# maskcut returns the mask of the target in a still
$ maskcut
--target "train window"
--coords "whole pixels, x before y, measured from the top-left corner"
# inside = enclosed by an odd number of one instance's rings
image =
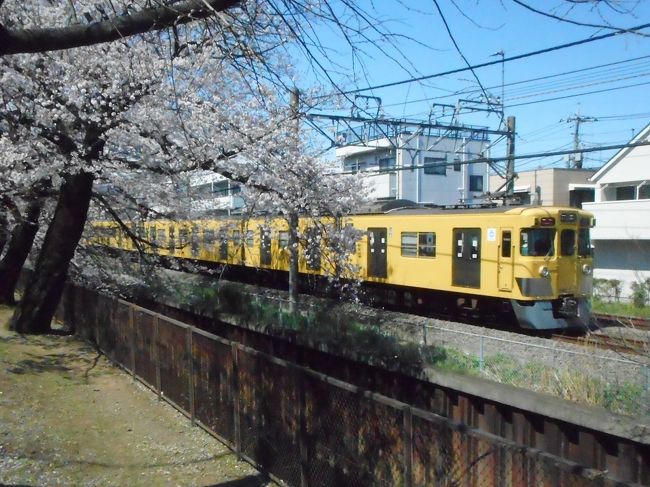
[[[502,233],[501,252],[501,256],[505,258],[510,258],[511,254],[512,242],[511,231],[503,231]]]
[[[289,244],[289,232],[287,231],[281,231],[279,232],[278,241],[278,245],[280,250],[283,250],[288,248]]]
[[[233,235],[232,239],[234,244],[238,247],[241,246],[242,242],[241,238],[241,234],[239,230],[234,230],[232,235]]]
[[[247,230],[246,233],[246,246],[251,250],[254,244],[254,231],[250,230]]]
[[[209,246],[213,245],[215,241],[215,231],[212,229],[205,228],[207,229],[204,229],[204,235],[203,237],[204,245]]]
[[[520,254],[523,256],[540,256],[545,257],[554,255],[554,247],[555,229],[551,228],[530,228],[521,230],[520,247]]]
[[[436,253],[436,237],[435,233],[431,232],[427,232],[423,233],[418,233],[418,256],[425,257],[435,257]]]
[[[175,238],[175,230],[174,226],[170,226],[169,229],[169,246],[170,250],[172,250],[176,247]]]
[[[157,242],[156,243],[156,239],[157,233],[156,235],[156,230],[155,226],[151,226],[149,229],[149,240],[151,244],[155,245]]]
[[[401,235],[401,256],[417,256],[417,232],[402,232]]]
[[[157,229],[156,232],[155,242],[159,245],[164,245],[165,241],[166,235],[165,229]]]
[[[590,239],[590,233],[588,228],[581,228],[578,232],[578,255],[581,257],[586,257],[591,256],[593,252]]]
[[[570,256],[574,255],[575,251],[575,230],[568,230],[564,229],[566,230],[562,230],[560,238],[560,251],[562,256]]]
[[[187,245],[189,242],[189,230],[186,228],[181,228],[179,231],[179,246],[183,247]]]

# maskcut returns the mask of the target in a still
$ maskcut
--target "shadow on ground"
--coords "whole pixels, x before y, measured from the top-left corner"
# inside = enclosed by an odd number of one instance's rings
[[[260,475],[249,476],[241,479],[223,482],[221,483],[209,485],[203,487],[262,487],[267,485],[269,481],[268,477],[262,474],[258,474]]]

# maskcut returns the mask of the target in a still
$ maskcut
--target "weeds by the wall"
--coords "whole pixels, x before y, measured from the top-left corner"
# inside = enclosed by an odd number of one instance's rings
[[[246,294],[241,286],[235,283],[221,283],[217,286],[181,286],[176,292],[176,297],[183,305],[215,317],[221,314],[233,315],[242,322],[274,334],[290,337],[299,343],[316,345],[333,353],[354,357],[360,361],[417,376],[428,366],[452,372],[483,377],[496,381],[549,394],[586,405],[600,406],[616,413],[631,415],[648,414],[642,409],[647,393],[640,385],[631,383],[611,384],[594,378],[577,370],[560,369],[535,362],[522,363],[511,356],[500,353],[484,357],[483,364],[477,356],[449,348],[402,341],[376,326],[362,324],[335,305],[312,306],[298,315],[287,312],[288,305],[277,298]],[[638,309],[620,302],[601,303],[601,309],[617,310],[620,314],[625,310]]]

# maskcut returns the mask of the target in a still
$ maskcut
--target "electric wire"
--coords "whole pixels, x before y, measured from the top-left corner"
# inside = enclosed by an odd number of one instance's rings
[[[650,23],[646,23],[631,28],[618,30],[597,36],[594,36],[542,49],[504,58],[499,60],[490,61],[460,68],[453,69],[429,75],[414,77],[398,81],[380,84],[358,89],[343,91],[339,94],[348,95],[381,89],[435,78],[482,68],[499,64],[527,58],[594,42],[642,30],[650,27]]]

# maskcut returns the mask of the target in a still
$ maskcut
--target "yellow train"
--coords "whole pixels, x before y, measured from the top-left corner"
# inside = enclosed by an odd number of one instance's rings
[[[589,235],[594,222],[592,214],[575,208],[547,207],[504,207],[473,209],[434,209],[416,207],[378,213],[361,214],[345,217],[339,224],[352,226],[361,232],[354,255],[348,257],[358,270],[358,277],[368,289],[388,303],[426,310],[496,315],[514,319],[523,328],[544,330],[588,327],[591,317],[592,269],[592,248]],[[289,228],[284,220],[238,220],[230,218],[189,221],[152,220],[135,225],[133,230],[151,243],[147,251],[178,259],[186,259],[213,266],[223,266],[243,272],[256,268],[267,269],[276,275],[287,275]],[[335,272],[326,249],[326,238],[320,239],[313,220],[300,218],[302,233],[313,232],[310,246],[301,245],[299,270],[302,276],[323,276]],[[95,243],[135,251],[134,245],[114,223],[93,222]]]

